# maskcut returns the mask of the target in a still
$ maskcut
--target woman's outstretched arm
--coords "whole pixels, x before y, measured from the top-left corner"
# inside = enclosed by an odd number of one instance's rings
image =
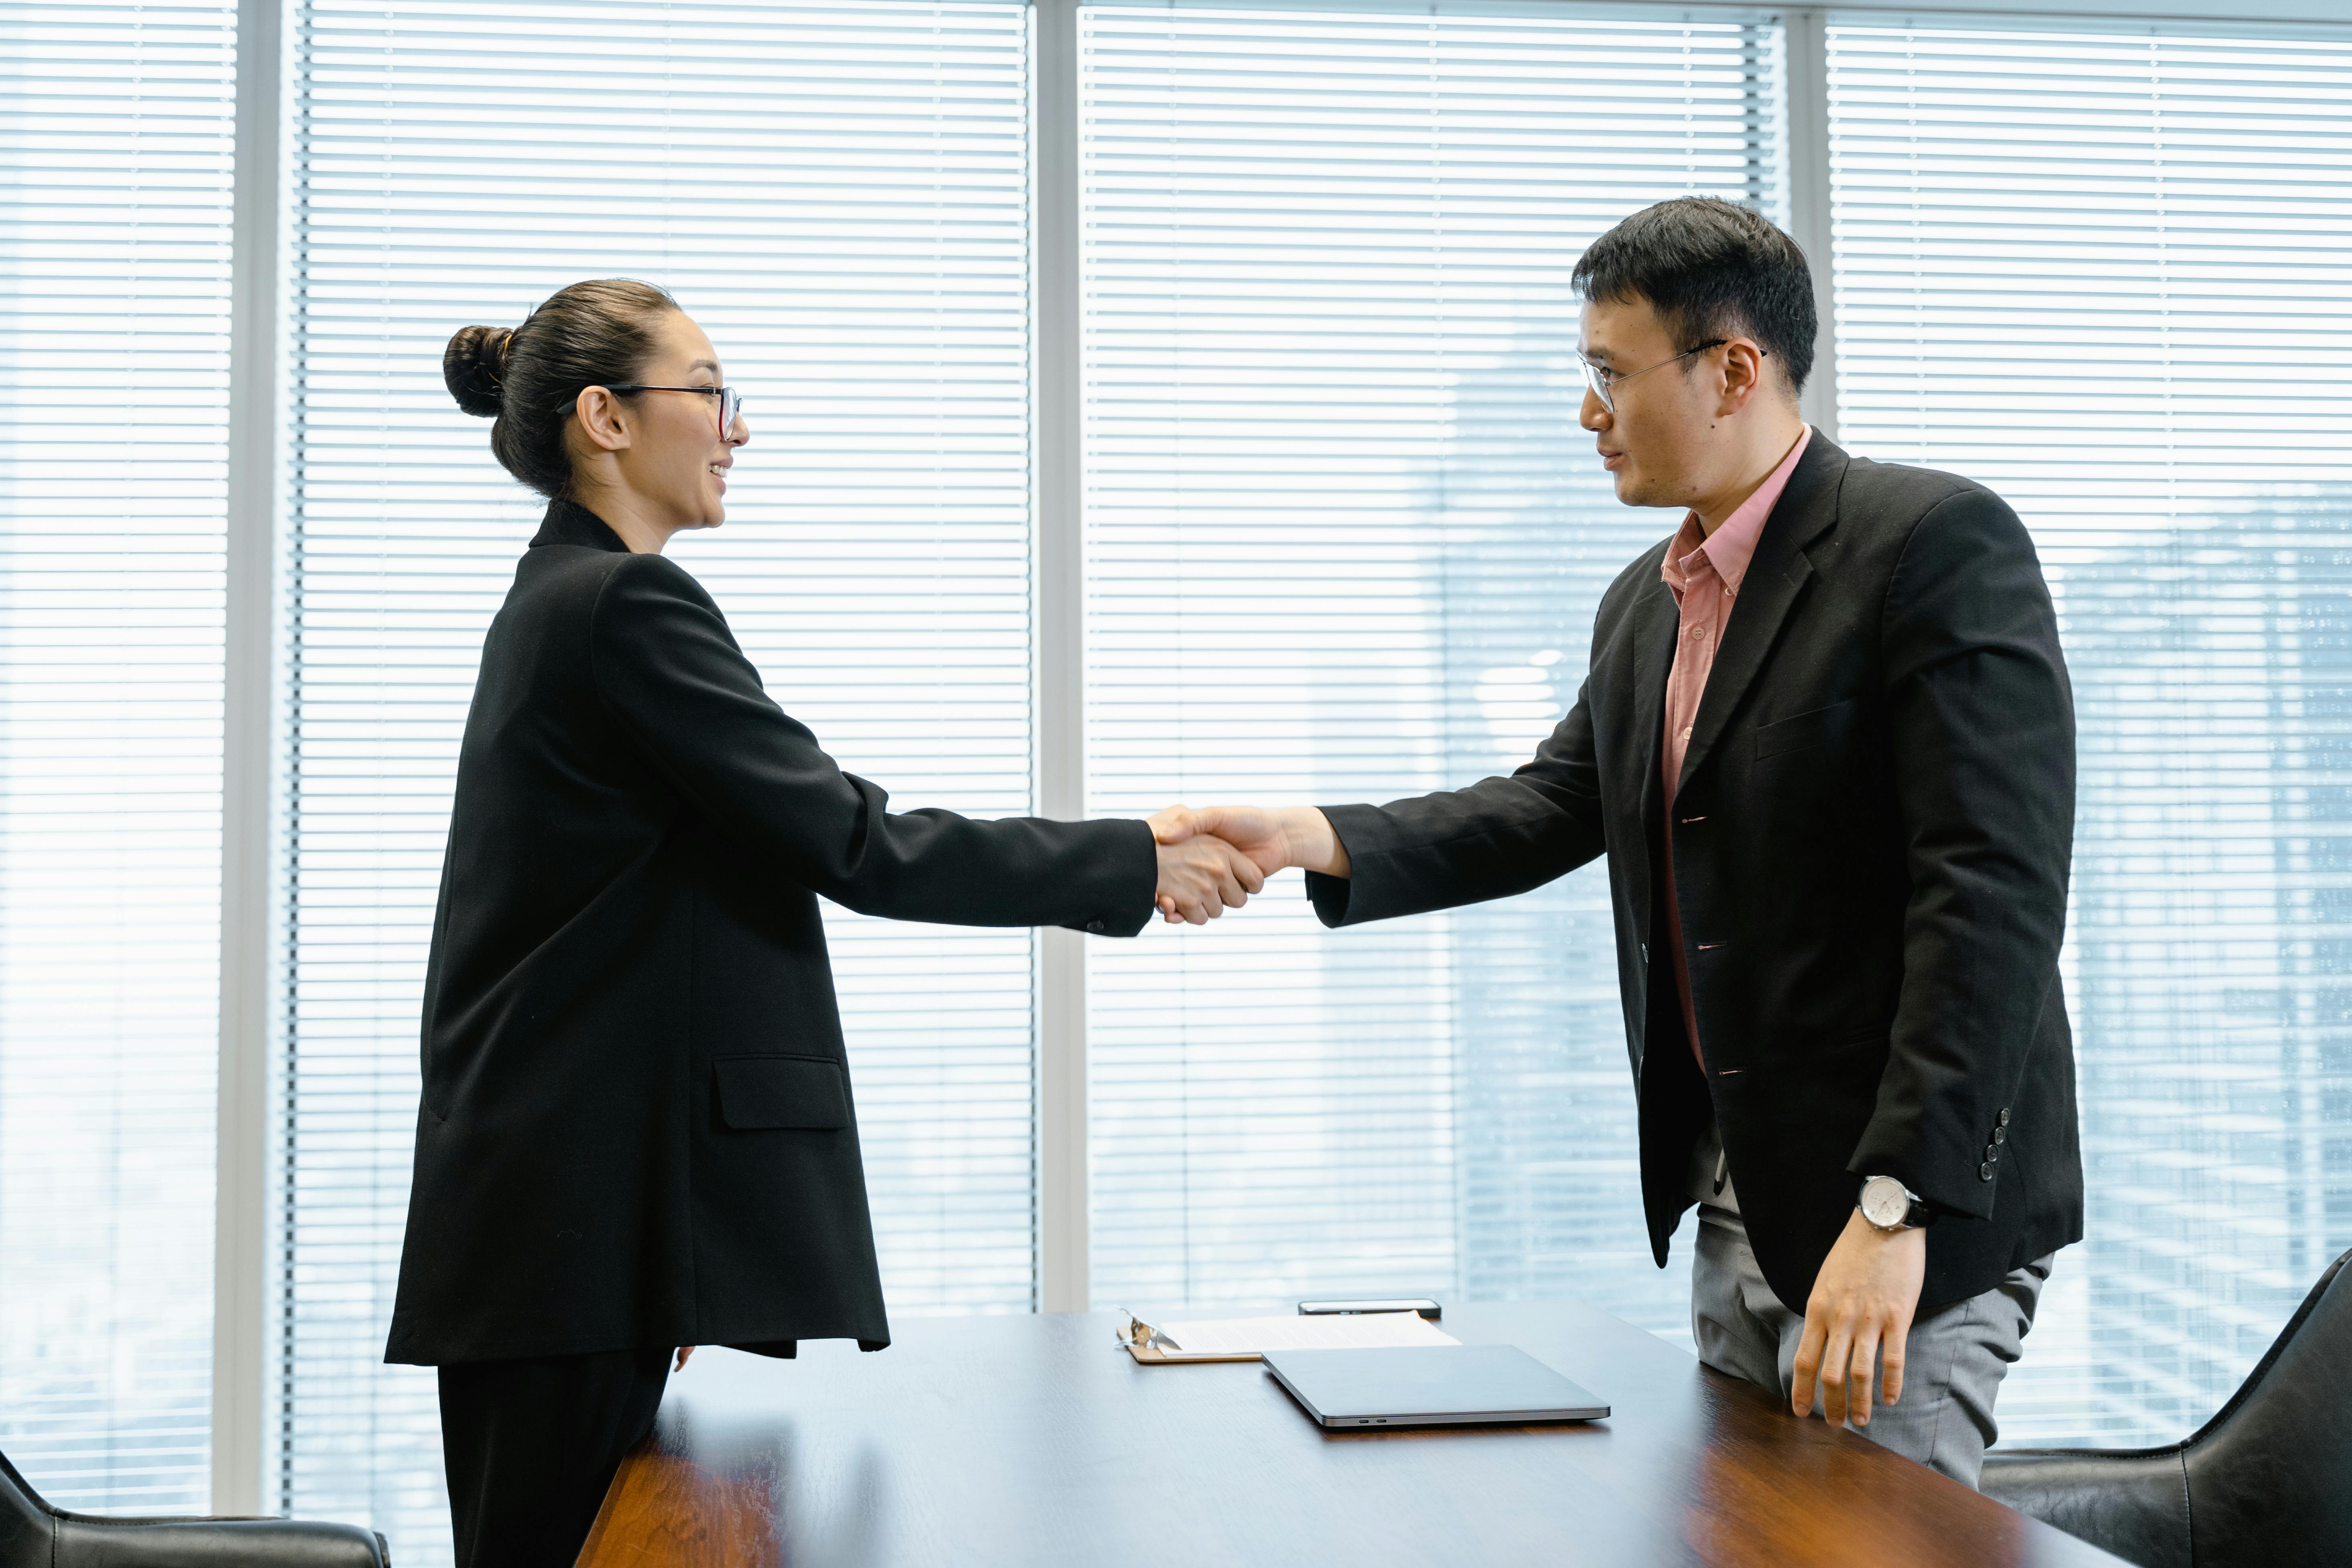
[[[982,822],[935,808],[891,814],[882,787],[842,770],[806,729],[775,705],[706,590],[683,568],[657,554],[619,555],[601,584],[591,621],[590,655],[596,690],[644,756],[704,817],[782,874],[854,910],[888,918],[990,926],[1061,925],[1103,934],[1134,935],[1157,910],[1198,922],[1242,901],[1263,879],[1247,858],[1206,835],[1185,845],[1159,846],[1146,823],[1127,818],[1072,824],[1024,817]]]

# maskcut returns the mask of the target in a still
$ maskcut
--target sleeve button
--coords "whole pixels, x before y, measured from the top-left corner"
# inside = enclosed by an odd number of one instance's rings
[[[1998,1113],[1998,1124],[2005,1128],[2011,1122],[2011,1110],[2007,1108],[2002,1108]]]
[[[1995,1146],[2005,1142],[2006,1133],[2005,1126],[1997,1126],[1991,1133],[1991,1142]]]
[[[1995,1173],[1993,1165],[1989,1162],[1980,1165],[1979,1174],[1980,1181],[1989,1183],[1992,1181]]]
[[[1088,921],[1085,928],[1087,932],[1094,934],[1102,934],[1106,929],[1106,922],[1099,919]]]

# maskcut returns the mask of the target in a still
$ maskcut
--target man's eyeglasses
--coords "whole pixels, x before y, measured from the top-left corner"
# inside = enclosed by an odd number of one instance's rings
[[[1613,395],[1615,387],[1635,377],[1714,348],[1723,346],[1730,341],[1717,339],[1701,344],[1641,370],[1621,374],[1588,359],[1580,352],[1578,355],[1589,385],[1604,408],[1613,414],[1614,410]]]
[[[739,390],[730,387],[679,386],[633,384],[608,386],[604,389],[617,395],[649,391],[672,391],[716,396],[719,400],[719,433],[723,441],[730,437],[742,412],[745,398]],[[568,413],[578,403],[576,395],[558,411]]]

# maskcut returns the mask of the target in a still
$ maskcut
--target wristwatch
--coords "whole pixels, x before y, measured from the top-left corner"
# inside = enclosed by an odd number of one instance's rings
[[[1861,1188],[1857,1205],[1866,1221],[1881,1232],[1893,1232],[1925,1226],[1932,1222],[1935,1213],[1897,1178],[1885,1175],[1865,1176]]]

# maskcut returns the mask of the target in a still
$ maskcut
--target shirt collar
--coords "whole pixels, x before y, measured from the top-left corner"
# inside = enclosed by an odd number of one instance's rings
[[[1780,463],[1755,491],[1711,535],[1705,532],[1696,513],[1687,513],[1667,550],[1662,564],[1662,576],[1679,603],[1690,578],[1704,560],[1731,595],[1736,597],[1765,525],[1810,442],[1813,431],[1808,425]]]

